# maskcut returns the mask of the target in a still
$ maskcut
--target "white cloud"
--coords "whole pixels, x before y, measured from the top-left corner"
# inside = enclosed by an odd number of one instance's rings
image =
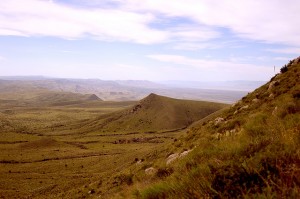
[[[172,28],[168,29],[169,33],[171,38],[176,41],[193,42],[206,41],[211,39],[216,38],[220,36],[220,33],[210,28],[204,27],[197,27],[197,25],[184,25],[186,26],[179,25],[179,26]]]
[[[242,0],[238,1],[234,0],[184,0],[186,1],[179,0],[166,1],[156,0],[127,0],[125,1],[119,1],[124,3],[127,9],[138,11],[142,10],[160,13],[170,17],[186,17],[195,21],[195,22],[209,26],[229,28],[234,33],[243,38],[258,40],[273,43],[280,43],[300,46],[300,41],[299,39],[300,31],[299,15],[300,1],[296,0],[288,0],[284,1],[280,0],[275,0],[271,1],[265,0]]]
[[[95,38],[103,40],[107,40],[130,41],[138,43],[153,43],[165,41],[168,37],[166,32],[148,27],[147,24],[154,20],[154,16],[150,14],[144,14],[125,11],[114,9],[83,9],[75,8],[47,1],[31,0],[12,0],[8,1],[0,1],[0,35],[40,36],[48,36],[61,37],[69,39],[74,39],[86,36],[88,35]]]
[[[187,68],[195,73],[201,74],[202,78],[209,80],[209,79],[222,80],[266,80],[270,78],[270,77],[274,75],[272,67],[260,66],[251,64],[243,63],[237,63],[238,60],[230,61],[221,61],[201,59],[197,59],[189,58],[184,56],[178,55],[157,54],[155,55],[148,55],[149,58],[162,62],[175,65],[180,65],[185,67],[183,68]],[[174,67],[173,70],[177,70]]]
[[[299,13],[300,1],[296,0],[275,0],[271,1],[255,0],[225,0],[221,1],[217,0],[174,0],[170,1],[152,0],[93,0],[89,1],[77,0],[73,0],[74,5],[58,3],[60,1],[38,0],[11,0],[0,2],[0,35],[37,36],[49,36],[60,37],[70,39],[75,39],[88,36],[101,40],[120,41],[126,41],[145,44],[169,42],[171,41],[180,42],[175,48],[197,49],[198,48],[187,43],[195,42],[203,42],[221,36],[220,31],[215,28],[226,28],[239,37],[271,43],[278,43],[296,46],[300,46],[300,42],[299,38],[300,32]],[[154,28],[150,24],[158,22],[161,16],[170,19],[173,26],[168,28]],[[184,26],[176,21],[176,17],[182,17],[194,22],[188,26]],[[85,4],[87,7],[78,7]]]

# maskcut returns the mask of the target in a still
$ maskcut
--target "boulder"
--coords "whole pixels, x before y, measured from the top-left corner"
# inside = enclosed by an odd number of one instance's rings
[[[179,155],[179,158],[183,157],[187,155],[194,150],[192,149],[188,150],[187,150],[183,152]]]
[[[153,167],[148,167],[150,168],[145,169],[145,174],[148,175],[155,175],[156,174],[158,170],[157,169]]]
[[[179,153],[175,153],[170,155],[169,155],[167,159],[166,158],[166,163],[167,165],[174,161],[179,157]]]

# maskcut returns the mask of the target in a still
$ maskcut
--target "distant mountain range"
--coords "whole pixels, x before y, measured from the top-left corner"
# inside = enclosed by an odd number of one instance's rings
[[[172,81],[164,81],[160,82],[161,84],[173,87],[182,88],[189,88],[208,89],[225,90],[229,90],[248,91],[252,91],[266,83],[265,81],[246,81],[242,80],[236,81],[214,81],[210,82],[194,81],[179,81],[173,80],[175,81],[170,80]]]
[[[48,91],[55,92],[67,92],[83,94],[94,94],[106,101],[134,101],[142,99],[151,93],[154,93],[175,98],[212,101],[219,102],[230,103],[234,102],[243,96],[249,91],[253,90],[265,82],[254,81],[240,81],[218,82],[177,81],[154,82],[143,80],[116,80],[84,79],[75,79],[53,78],[41,76],[0,76],[0,90],[2,94],[1,98],[10,99],[15,93],[22,92],[28,97],[37,97],[36,93]]]

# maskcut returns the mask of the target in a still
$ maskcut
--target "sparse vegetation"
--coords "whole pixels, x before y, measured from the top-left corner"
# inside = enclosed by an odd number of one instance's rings
[[[288,66],[286,65],[284,66],[280,69],[281,74],[282,73],[284,73],[288,71]]]
[[[138,105],[132,102],[112,103],[97,101],[82,102],[75,104],[52,106],[45,105],[36,107],[11,101],[1,104],[0,121],[1,136],[0,145],[1,152],[0,157],[0,182],[1,186],[0,197],[9,198],[17,197],[40,198],[80,198],[91,197],[116,198],[291,198],[298,198],[300,194],[300,108],[299,87],[300,63],[295,64],[292,62],[288,64],[288,70],[272,78],[270,82],[252,92],[230,107],[220,104],[184,101],[179,101],[154,95]],[[186,129],[159,128],[164,122],[168,123],[171,116],[178,116],[174,121],[189,125],[196,120],[191,109],[202,106],[206,107],[198,121]],[[123,114],[130,112],[131,118],[122,119]],[[172,162],[166,163],[171,154],[176,157]],[[125,129],[123,125],[133,126]],[[150,121],[158,125],[151,126]],[[215,110],[210,108],[219,105]],[[178,115],[180,111],[186,113]],[[155,122],[162,119],[162,123]],[[185,120],[184,115],[189,117]]]
[[[272,80],[280,82],[271,90],[265,85],[244,97],[242,101],[215,117],[223,118],[225,120],[217,125],[216,121],[212,118],[189,129],[186,137],[180,139],[180,145],[176,146],[179,150],[192,143],[196,146],[192,154],[178,162],[173,163],[174,172],[164,179],[151,185],[147,185],[139,191],[141,198],[262,198],[298,198],[300,193],[300,174],[299,170],[300,154],[299,146],[300,142],[300,109],[299,98],[295,97],[299,86],[298,79],[300,72],[300,64],[294,65],[290,64],[289,70]],[[276,92],[276,99],[269,97],[270,92]],[[258,98],[265,103],[253,102],[253,98]],[[235,129],[232,134],[227,134],[231,129]],[[250,106],[244,109],[239,107]]]

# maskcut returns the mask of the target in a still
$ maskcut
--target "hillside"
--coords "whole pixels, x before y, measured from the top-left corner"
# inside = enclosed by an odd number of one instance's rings
[[[150,132],[155,131],[176,130],[185,128],[194,122],[205,117],[210,114],[227,106],[225,104],[208,102],[175,99],[157,95],[152,93],[134,106],[126,110],[106,116],[101,116],[88,125],[94,130],[100,130],[110,132],[118,131],[129,132]]]
[[[120,193],[116,193],[116,198],[122,195],[128,198],[221,198],[299,198],[300,194],[300,87],[300,57],[282,67],[281,73],[276,75],[267,83],[246,96],[226,110],[217,113],[194,125],[187,130],[185,135],[171,144],[145,157],[146,161],[142,164],[130,167],[130,173],[136,173],[133,177],[133,186],[126,188]]]

